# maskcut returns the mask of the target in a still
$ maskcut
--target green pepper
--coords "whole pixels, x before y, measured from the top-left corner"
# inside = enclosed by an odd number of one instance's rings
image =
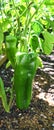
[[[17,43],[16,37],[9,35],[6,37],[6,51],[8,59],[10,60],[13,67],[15,66],[15,55],[17,50],[16,47],[16,41]]]
[[[35,72],[36,68],[36,54],[33,52],[25,53],[27,52],[18,52],[16,56],[16,61],[14,75],[14,85],[16,96],[16,103],[18,108],[20,109],[24,109],[28,108],[29,105],[31,100],[32,92],[32,83],[36,70]]]

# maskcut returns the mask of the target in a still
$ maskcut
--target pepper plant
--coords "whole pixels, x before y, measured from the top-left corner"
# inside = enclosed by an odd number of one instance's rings
[[[9,61],[8,60],[7,66],[12,65],[12,66],[14,70],[13,82],[13,86],[10,92],[10,101],[8,105],[7,100],[7,98],[4,87],[4,84],[0,76],[0,96],[2,100],[3,105],[6,111],[9,112],[13,98],[14,92],[16,96],[16,103],[18,108],[21,109],[27,109],[30,103],[32,95],[32,83],[36,72],[38,68],[39,67],[43,67],[43,64],[41,59],[40,56],[41,53],[49,55],[52,52],[54,40],[54,14],[53,10],[54,10],[53,6],[54,4],[53,0],[48,1],[44,0],[40,1],[42,0],[0,0],[0,45],[2,49],[2,44],[4,41],[5,48],[5,52]]]

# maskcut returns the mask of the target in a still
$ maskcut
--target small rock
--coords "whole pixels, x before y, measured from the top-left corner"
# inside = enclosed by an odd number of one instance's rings
[[[54,123],[53,122],[52,127],[54,127]]]
[[[20,116],[23,114],[19,113],[19,117]]]

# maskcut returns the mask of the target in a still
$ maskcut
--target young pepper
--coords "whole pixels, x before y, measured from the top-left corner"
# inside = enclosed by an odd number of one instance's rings
[[[32,83],[34,76],[34,75],[36,71],[35,72],[36,68],[36,54],[33,52],[25,53],[27,52],[18,52],[16,55],[15,72],[14,70],[14,85],[16,96],[16,103],[18,108],[22,109],[26,109],[29,105],[31,100],[32,90]]]
[[[16,40],[17,42],[16,37],[9,35],[6,37],[6,51],[8,59],[10,60],[13,67],[14,69],[15,63],[15,55],[17,50],[16,45]]]

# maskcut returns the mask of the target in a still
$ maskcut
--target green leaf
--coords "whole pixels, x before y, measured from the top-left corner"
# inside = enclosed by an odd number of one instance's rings
[[[36,69],[37,71],[38,67],[43,67],[43,63],[41,58],[38,56],[37,55],[36,62]]]
[[[23,13],[23,16],[26,16],[26,11],[25,10],[27,8],[24,5],[20,5],[20,7],[19,7],[19,13],[20,15]],[[24,11],[25,11],[25,12]],[[24,13],[23,12],[24,12]]]
[[[11,25],[9,18],[7,18],[3,21],[2,25],[4,26],[2,26],[3,32],[7,31],[10,27],[10,23]]]
[[[43,29],[42,23],[41,25],[39,21],[35,21],[31,23],[31,27],[35,34],[39,35]]]
[[[2,100],[3,105],[7,113],[8,111],[9,113],[9,108],[7,103],[7,99],[4,87],[4,84],[0,76],[0,96]]]
[[[44,0],[44,3],[47,5],[54,5],[54,1],[52,0]]]
[[[34,51],[38,48],[39,44],[38,37],[37,35],[33,34],[30,39],[30,44],[32,48]]]
[[[54,30],[54,21],[49,21],[50,23],[50,27],[51,25],[53,32]]]
[[[53,48],[53,44],[50,43],[50,45],[46,40],[43,44],[43,49],[44,53],[48,55],[49,54],[52,52]]]
[[[52,34],[46,31],[42,31],[44,32],[42,33],[46,42],[50,44],[50,43],[54,43],[54,34]]]
[[[29,2],[29,0],[21,0],[21,2]]]
[[[44,53],[46,54],[50,54],[52,52],[53,48],[54,38],[54,34],[50,34],[49,32],[45,31],[44,30],[43,35],[45,40],[44,41],[42,45]]]
[[[6,69],[10,67],[11,63],[11,61],[8,61],[6,65]]]

